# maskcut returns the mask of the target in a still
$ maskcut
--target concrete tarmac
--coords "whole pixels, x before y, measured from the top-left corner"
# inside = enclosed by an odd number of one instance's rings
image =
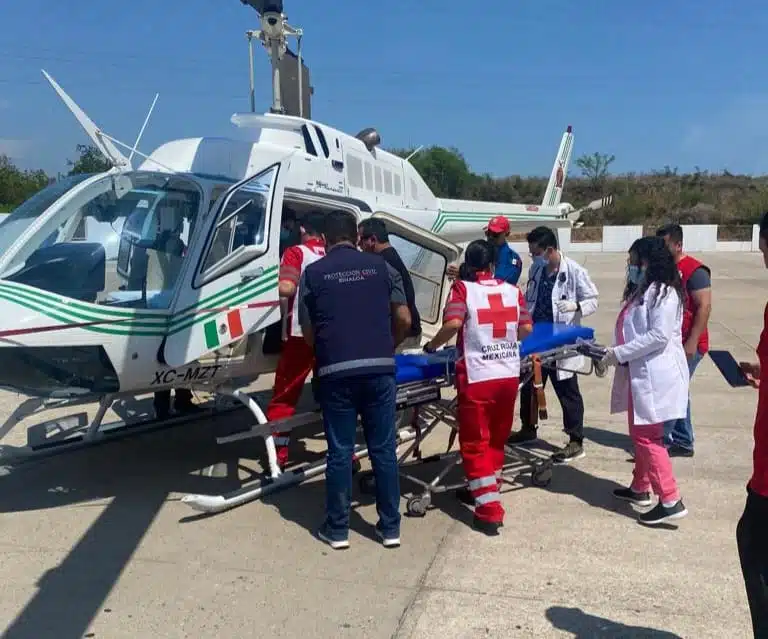
[[[387,550],[374,541],[375,505],[355,489],[350,550],[335,552],[312,537],[323,516],[325,483],[322,478],[224,513],[203,518],[179,501],[185,493],[219,493],[230,490],[260,468],[261,447],[253,442],[216,446],[214,433],[246,418],[242,413],[66,454],[12,469],[0,478],[0,584],[0,627],[8,638],[41,639],[181,637],[492,639],[565,637],[594,638],[609,637],[746,639],[752,636],[734,533],[745,499],[745,485],[751,473],[752,429],[757,397],[752,389],[730,389],[707,357],[691,383],[697,456],[673,461],[689,516],[676,527],[648,530],[637,523],[631,506],[614,501],[610,491],[631,481],[626,415],[609,415],[610,378],[581,377],[586,407],[586,457],[556,470],[549,488],[535,488],[524,478],[503,491],[507,518],[501,537],[487,538],[470,529],[471,511],[449,496],[438,497],[425,518],[403,518],[401,549]],[[730,349],[738,359],[753,359],[762,324],[768,278],[759,254],[700,255],[713,270],[714,308],[710,326],[712,347]],[[589,270],[600,290],[600,311],[584,323],[596,328],[599,342],[610,343],[625,274],[625,254],[573,254]],[[559,405],[548,389],[549,418],[539,430],[551,446],[564,443]],[[323,454],[323,433],[315,427],[295,444],[296,458],[310,460]],[[23,398],[5,392],[0,398],[0,417],[7,417]],[[46,417],[23,421],[2,443],[24,443],[24,427]],[[427,441],[427,452],[444,450],[448,429]],[[133,407],[140,412],[151,406],[151,398]],[[256,386],[269,389],[272,378],[264,378]],[[403,481],[404,496],[414,488]]]

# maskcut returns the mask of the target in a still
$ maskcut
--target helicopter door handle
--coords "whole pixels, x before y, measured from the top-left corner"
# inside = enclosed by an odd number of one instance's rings
[[[257,268],[244,270],[240,272],[240,278],[242,283],[245,283],[255,279],[263,275],[264,271],[263,267],[259,267]]]

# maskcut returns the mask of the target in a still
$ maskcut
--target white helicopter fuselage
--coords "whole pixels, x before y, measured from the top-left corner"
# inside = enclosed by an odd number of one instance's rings
[[[425,338],[437,332],[447,291],[445,266],[459,258],[464,244],[479,237],[490,218],[503,213],[519,232],[540,224],[571,226],[558,207],[572,142],[570,127],[564,136],[546,195],[553,207],[437,199],[410,162],[378,148],[378,133],[369,129],[354,137],[312,120],[268,113],[234,115],[231,121],[239,127],[259,131],[254,141],[204,137],[171,141],[157,148],[136,171],[122,155],[116,169],[92,177],[77,176],[55,183],[26,202],[3,223],[0,244],[0,386],[38,397],[68,397],[153,391],[176,387],[214,388],[275,370],[277,355],[264,353],[264,328],[279,322],[278,276],[281,221],[284,205],[298,212],[344,210],[360,221],[371,216],[384,218],[401,254],[409,252]],[[59,87],[47,76],[96,144],[110,158],[119,152]]]

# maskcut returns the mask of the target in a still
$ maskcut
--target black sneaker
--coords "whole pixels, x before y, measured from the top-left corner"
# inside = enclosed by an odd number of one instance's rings
[[[473,518],[473,527],[478,531],[488,536],[499,536],[499,529],[504,525],[500,522],[490,522],[476,518]]]
[[[652,505],[651,497],[649,492],[637,493],[630,488],[620,488],[613,491],[614,497],[631,503],[638,506],[648,506]]]
[[[694,457],[694,451],[695,450],[676,445],[673,445],[668,448],[668,453],[670,457],[685,457],[689,458]]]
[[[559,451],[553,454],[552,457],[553,462],[561,464],[567,463],[581,458],[585,456],[582,443],[571,441]]]
[[[537,440],[537,428],[533,427],[524,427],[519,431],[512,432],[507,441],[508,445],[518,445],[532,442]]]
[[[650,526],[657,525],[682,518],[687,516],[688,512],[683,503],[682,500],[678,500],[673,506],[667,507],[660,502],[654,508],[647,512],[639,515],[638,520],[641,524]]]

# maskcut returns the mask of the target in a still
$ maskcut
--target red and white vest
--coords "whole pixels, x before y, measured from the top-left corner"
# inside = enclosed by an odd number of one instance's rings
[[[520,359],[518,339],[518,326],[521,314],[519,305],[520,293],[517,287],[506,282],[491,279],[475,282],[465,282],[467,311],[461,334],[461,347],[463,363],[469,383],[501,379],[518,378],[520,374]]]
[[[308,244],[299,245],[295,248],[301,249],[302,257],[299,279],[294,296],[290,299],[288,316],[289,320],[287,335],[291,337],[299,337],[303,336],[299,321],[299,314],[296,305],[296,300],[300,299],[300,288],[301,276],[308,265],[317,261],[325,255],[325,247],[315,242]]]

